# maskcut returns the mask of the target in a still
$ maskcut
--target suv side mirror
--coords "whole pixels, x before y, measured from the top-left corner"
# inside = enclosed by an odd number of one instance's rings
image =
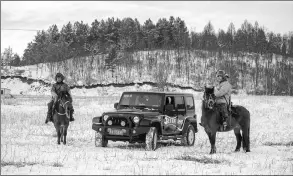
[[[118,103],[114,103],[114,108],[117,109]]]

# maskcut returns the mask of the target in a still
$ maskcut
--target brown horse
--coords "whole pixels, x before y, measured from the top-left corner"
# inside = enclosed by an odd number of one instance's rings
[[[245,152],[250,152],[250,117],[250,113],[245,107],[241,106],[232,106],[229,114],[231,114],[227,120],[228,124],[227,128],[223,131],[222,119],[220,113],[215,104],[214,88],[209,88],[205,87],[204,95],[204,99],[202,102],[202,114],[201,121],[200,125],[204,127],[205,131],[208,135],[211,146],[210,154],[216,153],[215,140],[216,142],[216,132],[226,132],[234,129],[234,133],[236,137],[237,143],[235,151],[236,152],[240,151],[241,143],[242,141],[242,147]],[[240,130],[243,132],[241,136]]]
[[[58,139],[57,140],[57,144],[60,144],[60,140],[61,140],[65,146],[66,142],[67,131],[69,124],[69,113],[72,108],[73,108],[71,102],[68,100],[70,100],[69,95],[65,93],[61,93],[58,97],[55,107],[54,109],[53,107],[53,121],[57,134]]]

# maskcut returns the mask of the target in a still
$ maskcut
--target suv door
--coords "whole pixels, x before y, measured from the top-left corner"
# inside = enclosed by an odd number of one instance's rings
[[[185,100],[183,95],[178,95],[176,96],[175,97],[175,108],[177,112],[177,129],[178,131],[182,131],[186,117],[187,116],[186,113],[186,109]]]
[[[174,134],[177,130],[177,112],[175,108],[175,97],[172,95],[167,95],[165,96],[164,105],[165,103],[164,110],[164,114],[162,122],[163,122],[162,124],[163,130],[161,131],[165,134]]]
[[[195,107],[194,100],[193,96],[186,96],[185,101],[186,99],[186,104],[187,116],[190,117],[194,117],[195,113]]]

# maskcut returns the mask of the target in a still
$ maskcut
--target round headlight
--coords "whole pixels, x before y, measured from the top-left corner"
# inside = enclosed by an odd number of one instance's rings
[[[125,127],[124,126],[126,125],[125,121],[121,121],[121,126]]]
[[[107,120],[109,116],[107,115],[106,114],[103,118],[105,122]]]
[[[134,123],[138,123],[140,119],[138,118],[140,117],[136,116],[133,118]]]
[[[112,125],[112,120],[109,120],[108,123],[108,125]]]

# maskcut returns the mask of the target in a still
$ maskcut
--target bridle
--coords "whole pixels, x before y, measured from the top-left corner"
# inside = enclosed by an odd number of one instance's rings
[[[215,103],[215,99],[213,97],[215,96],[212,94],[206,95],[208,94],[204,93],[204,102],[205,108],[212,109],[213,109]]]
[[[68,101],[67,100],[64,104],[61,100],[61,98],[60,98],[56,101],[58,101],[60,106],[65,110],[65,113],[62,113],[58,112],[55,108],[55,112],[56,111],[58,115],[66,115],[68,117],[69,116],[67,112],[66,114],[66,109],[65,105],[70,102]]]

